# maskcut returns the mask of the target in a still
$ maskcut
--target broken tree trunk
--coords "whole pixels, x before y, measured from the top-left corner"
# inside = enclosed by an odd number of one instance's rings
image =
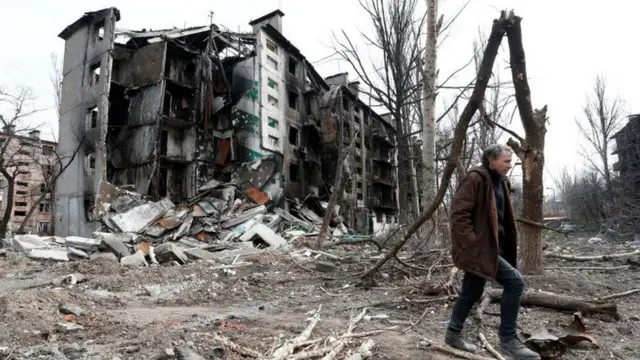
[[[459,119],[454,131],[454,138],[452,142],[450,153],[447,160],[436,196],[427,210],[407,229],[403,233],[402,240],[397,242],[393,248],[371,268],[362,275],[363,283],[370,282],[374,273],[391,258],[395,257],[398,252],[415,232],[426,220],[431,218],[441,203],[447,190],[452,175],[459,163],[463,145],[469,124],[472,118],[478,109],[483,100],[500,44],[504,34],[506,24],[507,24],[506,14],[503,10],[500,19],[494,21],[491,33],[484,52],[482,62],[479,69],[473,92]]]
[[[524,306],[537,306],[556,310],[573,312],[580,311],[584,314],[593,314],[595,313],[609,315],[618,320],[619,316],[617,309],[617,305],[611,302],[607,303],[589,301],[567,296],[543,292],[531,291],[527,291],[522,295],[521,304]],[[496,289],[491,289],[486,291],[487,296],[491,297],[492,302],[499,302],[502,296],[502,290]]]
[[[514,15],[512,10],[509,15],[510,26],[506,28],[510,52],[510,62],[516,100],[526,138],[511,139],[506,143],[512,148],[522,163],[523,175],[523,219],[537,223],[542,223],[544,152],[547,115],[546,117],[547,107],[545,106],[540,110],[534,110],[532,106],[531,95],[526,72],[525,54],[522,41],[521,18]],[[542,228],[525,222],[521,222],[520,231],[521,246],[519,264],[520,271],[526,274],[538,274],[543,272],[542,239]]]
[[[355,144],[355,140],[357,139],[357,132],[346,149],[341,149],[336,167],[336,171],[333,188],[318,236],[316,242],[316,248],[320,250],[322,249],[328,235],[329,225],[333,215],[333,211],[339,199],[341,198],[344,186],[343,175],[343,171],[344,165]],[[340,137],[338,141],[342,144],[342,137]],[[341,144],[338,148],[342,148]]]

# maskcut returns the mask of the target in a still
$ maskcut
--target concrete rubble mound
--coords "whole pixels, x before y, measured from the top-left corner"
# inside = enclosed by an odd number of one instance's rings
[[[269,195],[252,188],[245,189],[233,183],[222,183],[212,180],[201,188],[197,196],[177,204],[166,198],[154,201],[134,192],[103,182],[93,212],[94,218],[100,220],[101,226],[88,238],[75,236],[61,237],[54,236],[14,235],[4,240],[6,246],[24,254],[31,259],[61,261],[106,258],[131,266],[148,266],[161,263],[184,264],[194,260],[218,260],[241,257],[267,250],[288,248],[297,237],[317,235],[324,214],[318,214],[306,207],[293,204],[289,212],[272,205]],[[336,226],[332,231],[335,236],[347,235],[348,229],[339,221],[340,217],[334,214],[333,221]]]

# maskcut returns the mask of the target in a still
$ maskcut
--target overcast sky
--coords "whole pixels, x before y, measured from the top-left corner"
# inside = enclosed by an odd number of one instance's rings
[[[444,79],[453,71],[469,61],[472,54],[472,42],[480,29],[488,34],[493,19],[498,16],[500,9],[512,9],[523,18],[523,39],[534,108],[548,104],[550,121],[547,137],[546,154],[547,169],[545,181],[553,181],[565,165],[572,169],[583,161],[576,151],[581,141],[574,120],[580,113],[586,92],[592,87],[595,76],[600,73],[606,77],[612,96],[619,95],[626,100],[625,111],[629,113],[640,112],[640,103],[633,97],[640,74],[634,45],[638,6],[633,1],[611,0],[604,3],[573,0],[539,0],[533,1],[511,0],[471,0],[470,4],[454,24],[449,36],[439,49],[440,79]],[[314,64],[323,77],[345,70],[356,76],[346,63],[334,57],[325,59],[332,54],[333,34],[344,30],[356,39],[362,51],[366,51],[357,33],[370,31],[372,25],[357,0],[192,0],[188,1],[112,0],[68,0],[62,1],[28,0],[14,1],[4,0],[0,14],[0,85],[6,87],[25,85],[33,87],[38,96],[38,106],[51,109],[37,115],[36,121],[56,127],[52,85],[50,81],[51,65],[50,52],[63,56],[64,44],[57,36],[64,27],[77,19],[85,12],[112,6],[119,8],[122,17],[117,27],[129,29],[155,29],[209,24],[209,11],[214,11],[214,21],[234,30],[249,31],[248,22],[279,7],[286,14],[283,20],[283,32]],[[449,19],[467,1],[443,0],[439,12]],[[468,84],[473,75],[465,71],[450,82],[454,85]],[[510,80],[507,64],[502,61],[502,80]],[[521,130],[516,116],[514,129]]]

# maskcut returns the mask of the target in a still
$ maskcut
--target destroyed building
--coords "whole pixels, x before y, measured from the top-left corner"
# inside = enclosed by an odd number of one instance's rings
[[[626,186],[622,195],[627,198],[629,197],[637,199],[640,198],[640,169],[640,114],[636,114],[628,116],[628,123],[611,138],[616,141],[612,154],[617,155],[618,160],[613,166],[613,170],[618,172],[620,177],[620,182]]]
[[[282,11],[275,11],[251,22],[252,31],[245,33],[232,32],[220,25],[176,29],[135,31],[115,29],[121,13],[115,7],[87,13],[59,34],[65,40],[59,150],[63,155],[81,147],[81,153],[59,179],[56,188],[56,235],[88,235],[100,226],[97,215],[107,204],[95,204],[102,184],[108,182],[157,199],[166,197],[176,203],[194,197],[204,187],[217,183],[233,183],[258,204],[270,203],[288,211],[292,205],[304,211],[314,209],[307,215],[322,213],[331,191],[339,149],[346,148],[355,136],[355,155],[350,163],[342,215],[346,225],[360,232],[369,232],[395,220],[397,207],[395,131],[390,121],[378,115],[358,98],[358,84],[348,82],[346,73],[323,79],[306,58],[282,33]]]

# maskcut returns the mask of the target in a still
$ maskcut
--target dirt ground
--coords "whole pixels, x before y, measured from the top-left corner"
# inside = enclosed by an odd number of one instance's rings
[[[320,308],[320,320],[312,335],[312,339],[340,335],[346,331],[350,316],[366,307],[370,316],[359,323],[356,332],[395,327],[372,337],[376,342],[373,359],[450,359],[447,355],[417,345],[425,338],[440,343],[453,300],[424,301],[435,297],[426,295],[427,272],[391,263],[377,276],[377,287],[366,290],[358,286],[358,273],[375,262],[376,252],[371,248],[353,246],[330,250],[332,256],[358,258],[354,261],[343,261],[333,273],[316,272],[311,258],[282,253],[266,252],[243,259],[252,264],[227,270],[219,269],[220,264],[197,262],[182,266],[163,266],[147,268],[123,267],[108,259],[65,263],[35,262],[9,250],[0,260],[0,312],[4,325],[0,329],[0,358],[12,359],[163,359],[165,351],[181,344],[191,347],[206,359],[240,359],[244,357],[214,341],[213,334],[218,333],[239,344],[266,354],[284,339],[295,337],[305,328],[309,312]],[[602,315],[588,315],[584,317],[587,330],[600,344],[599,350],[587,345],[572,347],[561,359],[639,359],[640,293],[615,300],[622,318],[617,321]],[[614,271],[548,270],[545,275],[527,277],[527,288],[591,299],[640,287],[640,272],[629,268]],[[553,331],[571,322],[572,313],[538,308],[523,308],[520,317],[520,330],[529,333],[543,326]],[[601,254],[633,251],[628,245],[588,244],[585,239],[573,238],[553,240],[550,248],[572,254]],[[624,265],[626,259],[581,263],[547,259],[547,267],[604,266]],[[488,341],[497,347],[497,330],[499,305],[490,305],[486,317]],[[58,324],[65,321],[59,309],[61,303],[78,305],[84,312],[78,316],[65,318],[70,323],[80,325],[78,329],[60,328]],[[76,273],[76,280],[85,280],[74,284],[49,285],[53,278]],[[442,282],[447,277],[450,267],[434,268],[429,283]],[[435,251],[413,264],[428,268],[439,256]],[[469,318],[466,334],[476,343],[476,324]],[[406,334],[402,332],[421,316],[426,307],[426,316]],[[357,347],[364,339],[354,339],[350,347]],[[442,264],[450,261],[445,255]],[[484,350],[481,355],[491,357]]]

